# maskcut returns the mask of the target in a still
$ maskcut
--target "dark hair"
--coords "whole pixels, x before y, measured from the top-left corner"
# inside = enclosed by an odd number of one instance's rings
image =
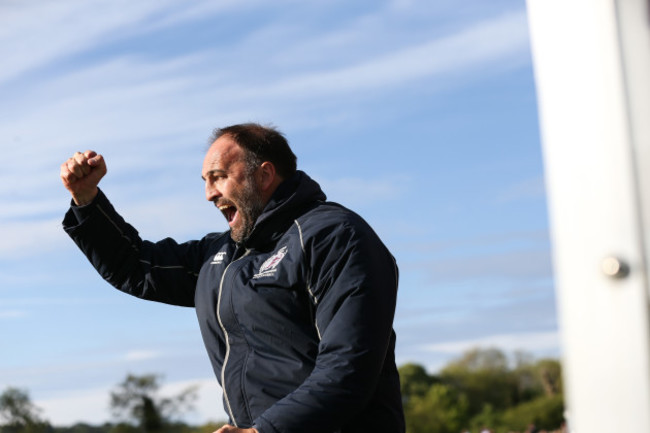
[[[244,123],[215,129],[211,137],[211,144],[219,138],[226,135],[230,137],[245,150],[246,157],[246,162],[249,170],[252,171],[265,161],[271,162],[275,167],[278,174],[284,179],[290,178],[296,171],[296,157],[282,133],[273,127],[269,126],[265,126],[255,123]]]

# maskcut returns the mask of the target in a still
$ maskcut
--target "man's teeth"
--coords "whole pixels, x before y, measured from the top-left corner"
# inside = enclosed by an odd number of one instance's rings
[[[229,223],[232,222],[235,217],[237,210],[237,209],[234,205],[228,204],[223,204],[225,205],[221,205],[217,206],[218,208],[223,214],[226,218]]]

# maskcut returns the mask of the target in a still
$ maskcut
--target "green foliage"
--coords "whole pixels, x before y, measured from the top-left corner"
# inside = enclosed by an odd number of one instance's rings
[[[552,430],[562,425],[564,408],[561,365],[559,361],[551,359],[536,360],[524,353],[516,353],[514,368],[504,353],[497,349],[472,349],[443,368],[439,375],[431,375],[420,365],[412,363],[403,365],[399,369],[406,420],[407,433],[456,433],[468,430],[475,432],[487,427],[497,432],[523,431],[532,423],[541,429]],[[0,433],[213,433],[225,423],[210,423],[200,426],[191,426],[172,420],[192,408],[197,396],[197,387],[191,387],[171,398],[159,398],[160,379],[158,375],[128,376],[111,393],[111,407],[115,415],[121,418],[121,422],[96,426],[81,423],[70,427],[52,427],[39,417],[39,409],[32,404],[26,391],[10,388],[0,395]]]
[[[555,395],[549,397],[543,396],[531,401],[516,406],[507,410],[502,414],[501,421],[501,426],[522,431],[531,423],[540,429],[550,430],[558,428],[564,420],[564,403],[562,395]]]
[[[480,431],[484,429],[492,426],[496,426],[501,425],[501,414],[495,411],[492,405],[488,403],[485,403],[480,413],[474,415],[468,423],[473,431]]]
[[[444,433],[455,433],[459,431],[467,417],[467,400],[464,395],[459,394],[450,387],[442,384],[432,384],[424,396],[412,396],[406,404],[406,410],[409,416],[406,418],[407,430],[411,433],[427,433],[431,432]]]
[[[558,395],[562,393],[562,387],[561,366],[559,360],[549,359],[542,359],[536,365],[536,371],[546,395],[550,397]]]
[[[518,400],[518,390],[516,378],[509,369],[506,356],[500,351],[496,349],[489,349],[485,350],[473,349],[466,353],[458,360],[451,363],[442,370],[440,377],[444,383],[448,383],[468,397],[469,409],[471,413],[479,413],[484,410],[484,406],[487,402],[496,410],[501,410],[516,404]]]
[[[530,424],[549,430],[558,428],[563,420],[564,405],[562,395],[561,365],[558,360],[546,359],[535,361],[523,352],[515,354],[515,368],[511,367],[507,356],[501,350],[490,348],[486,349],[472,349],[443,368],[438,376],[428,375],[423,367],[416,364],[406,364],[399,369],[403,395],[407,429],[407,433],[435,432],[439,433],[452,432],[456,433],[468,428],[475,432],[485,427],[502,431],[522,431]]]
[[[423,397],[427,392],[432,384],[436,382],[436,378],[429,376],[423,366],[412,363],[408,363],[398,368],[399,369],[401,392],[403,400],[406,401],[413,397]]]
[[[475,348],[467,351],[457,360],[451,362],[445,367],[443,371],[454,372],[478,372],[482,371],[505,372],[509,371],[508,364],[508,360],[506,356],[501,350],[494,348],[483,349],[479,348]]]

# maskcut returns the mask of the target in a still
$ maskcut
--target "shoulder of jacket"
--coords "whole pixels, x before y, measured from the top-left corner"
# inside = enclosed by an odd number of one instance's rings
[[[210,242],[217,241],[228,241],[230,235],[230,231],[225,231],[227,232],[214,232],[206,234],[203,238],[203,240],[210,241]]]
[[[209,233],[204,236],[199,242],[207,247],[209,246],[213,248],[217,245],[219,247],[233,241],[230,235],[230,231],[225,232],[219,232]]]
[[[356,231],[364,231],[370,228],[366,221],[359,215],[355,212],[335,202],[320,202],[319,204],[296,219],[296,222],[300,227],[303,232],[312,234],[324,231],[334,233],[341,233],[347,231],[355,232]]]

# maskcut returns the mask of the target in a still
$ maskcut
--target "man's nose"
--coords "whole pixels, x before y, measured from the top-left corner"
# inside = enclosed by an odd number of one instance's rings
[[[208,181],[206,181],[205,185],[206,199],[209,201],[214,201],[220,197],[221,195],[219,191],[214,184]]]

